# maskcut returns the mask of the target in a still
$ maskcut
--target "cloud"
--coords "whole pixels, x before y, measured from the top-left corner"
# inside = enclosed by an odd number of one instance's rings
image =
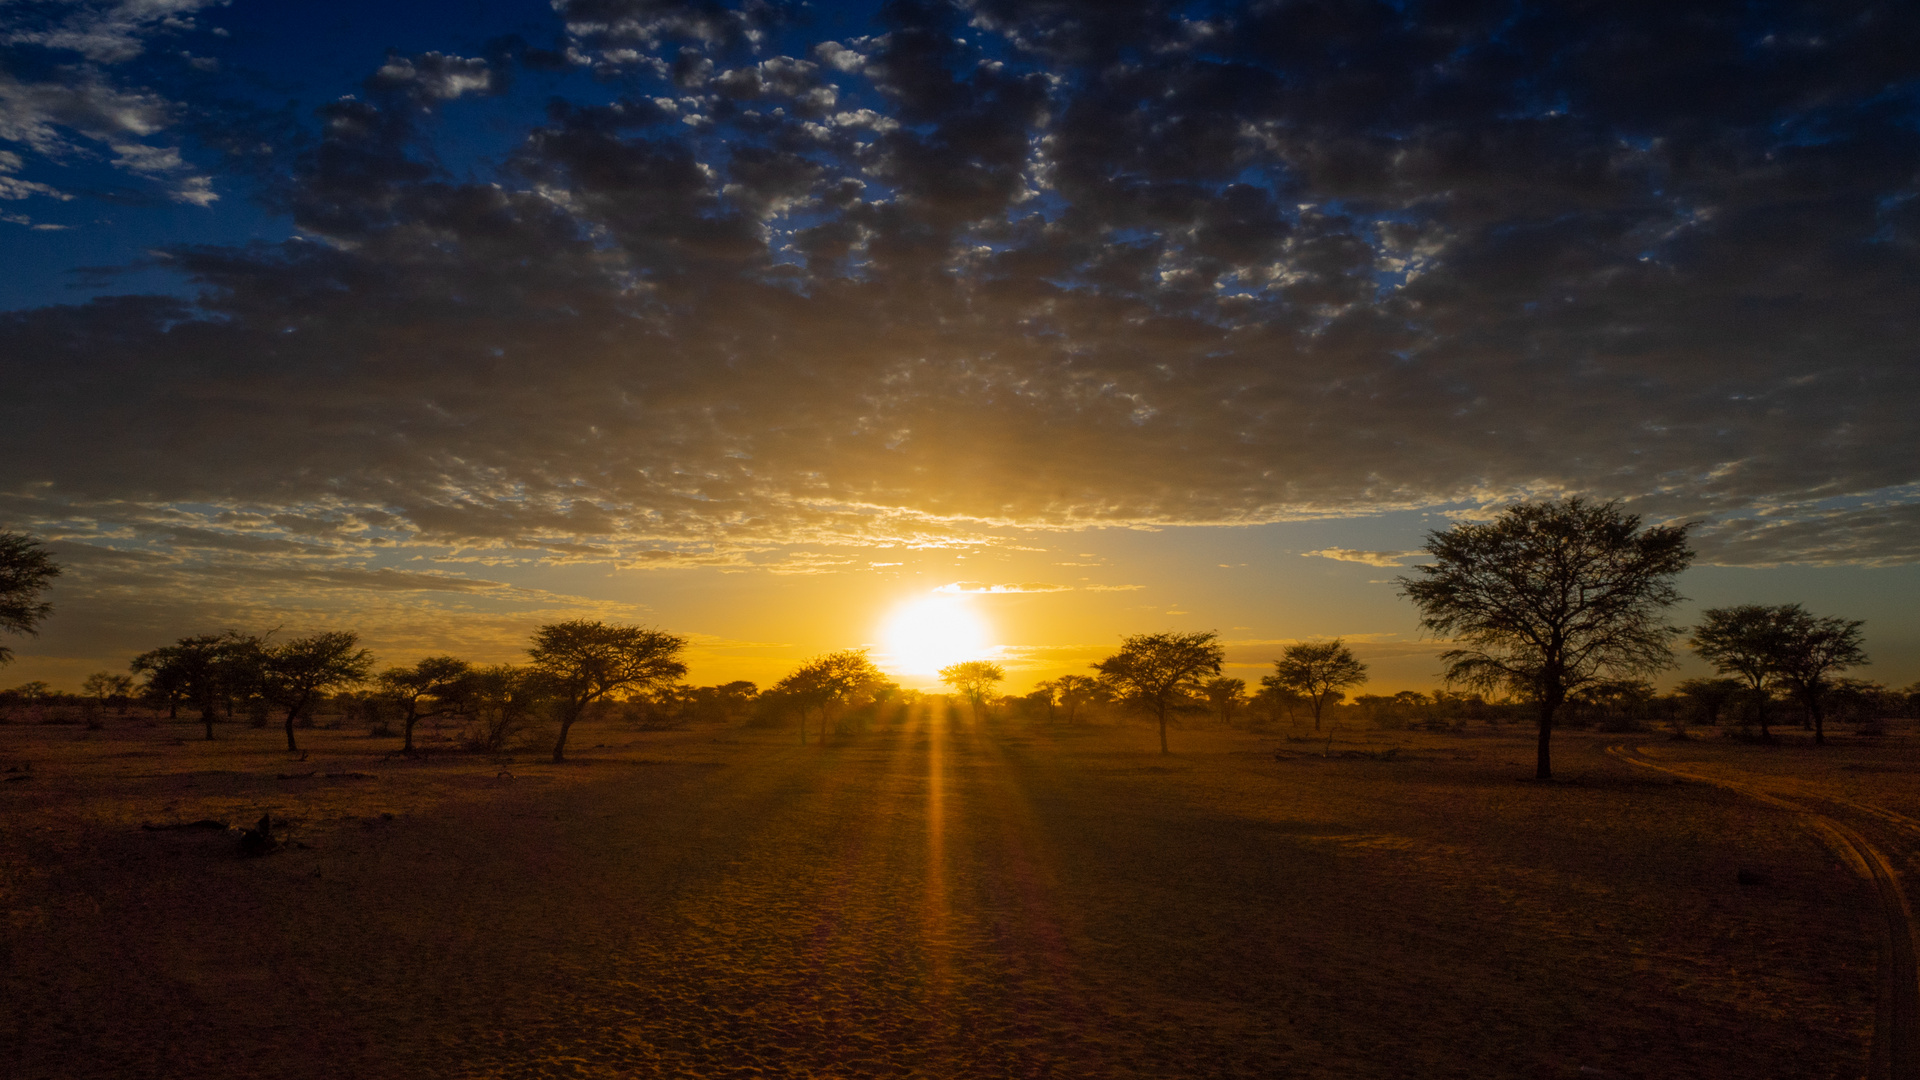
[[[955,582],[940,586],[932,591],[940,593],[978,595],[983,594],[1041,593],[1071,591],[1071,586],[1043,583],[992,584],[968,581]]]
[[[1894,101],[1913,73],[1882,44],[1914,29],[1920,14],[1882,10],[1871,31],[1838,8],[1806,12],[1798,32],[1756,46],[1744,7],[1602,14],[1548,7],[1373,20],[1349,6],[1312,25],[1299,5],[1245,5],[1200,28],[1153,6],[976,2],[972,6],[888,5],[872,25],[814,42],[787,4],[564,0],[549,106],[537,115],[502,90],[507,61],[438,52],[367,59],[375,79],[319,111],[266,196],[303,236],[276,246],[177,245],[156,256],[199,289],[196,301],[130,296],[0,315],[0,439],[19,520],[63,520],[107,505],[247,507],[269,516],[312,508],[387,523],[366,533],[401,551],[458,548],[471,557],[837,572],[861,546],[978,546],[1018,528],[1243,524],[1575,492],[1626,498],[1649,515],[1696,521],[1713,560],[1909,562],[1920,366],[1910,319],[1920,307],[1920,139]],[[239,178],[193,188],[192,152],[166,149],[181,104],[114,76],[104,45],[61,75],[0,82],[0,134],[30,154],[114,153],[127,176],[155,176],[189,202]],[[498,169],[457,177],[439,162],[443,102],[459,97],[511,134]],[[1409,554],[1327,548],[1312,555],[1391,567]]]
[[[430,51],[411,58],[391,53],[386,62],[366,82],[370,90],[407,92],[424,102],[440,102],[453,100],[469,94],[492,94],[503,88],[504,81],[485,59],[467,58]]]
[[[1839,508],[1790,508],[1785,512],[1715,522],[1695,535],[1695,545],[1702,561],[1720,565],[1757,566],[1786,564],[1887,566],[1920,562],[1920,503],[1904,502]]]
[[[225,6],[230,0],[109,0],[94,2],[69,0],[55,8],[66,16],[34,24],[12,20],[0,25],[0,41],[8,45],[35,45],[46,49],[74,52],[98,64],[116,64],[134,59],[145,51],[147,40],[157,34],[186,32],[195,28],[193,15],[204,8]]]
[[[30,152],[39,164],[57,168],[110,151],[112,166],[159,187],[173,201],[205,207],[218,200],[211,176],[198,173],[177,148],[144,141],[164,134],[185,110],[183,105],[149,89],[127,85],[117,70],[142,57],[151,39],[197,31],[196,11],[225,4],[227,0],[79,0],[59,5],[15,5],[0,14],[0,139]],[[40,195],[66,200],[69,194],[51,185],[0,178],[0,197],[13,198]],[[16,152],[4,151],[13,164],[0,172],[18,172],[22,164]]]
[[[1341,561],[1355,562],[1378,567],[1397,567],[1405,565],[1403,560],[1424,555],[1424,551],[1370,551],[1340,548],[1327,548],[1301,553],[1308,557],[1321,557]]]

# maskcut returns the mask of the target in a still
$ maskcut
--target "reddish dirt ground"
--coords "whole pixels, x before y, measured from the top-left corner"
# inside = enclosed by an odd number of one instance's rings
[[[223,726],[215,743],[193,741],[194,725],[0,728],[0,1073],[12,1077],[1056,1076],[1061,1077],[1860,1077],[1868,1072],[1880,928],[1875,892],[1792,813],[1718,786],[1641,769],[1604,751],[1625,741],[1664,758],[1913,813],[1920,749],[1906,736],[1821,749],[1562,733],[1554,784],[1533,783],[1528,735],[1374,733],[1333,750],[1401,748],[1396,760],[1320,758],[1321,746],[1232,731],[1180,730],[1163,758],[1148,727],[957,731],[925,714],[905,728],[804,749],[776,732],[575,730],[578,761],[559,766],[441,754],[414,762],[384,757],[394,741],[313,730],[306,762],[273,750],[277,732]],[[211,818],[246,824],[268,811],[294,842],[266,858],[240,858],[230,833],[141,828]],[[1900,873],[1913,871],[1912,847],[1893,847]]]

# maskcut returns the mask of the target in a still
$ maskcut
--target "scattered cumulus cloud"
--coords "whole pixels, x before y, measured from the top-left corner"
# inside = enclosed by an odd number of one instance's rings
[[[12,144],[15,167],[1,171],[18,172],[21,151],[53,168],[104,155],[115,167],[156,186],[173,201],[205,207],[218,200],[211,175],[198,172],[165,137],[187,106],[131,81],[125,70],[144,55],[153,40],[197,32],[196,12],[225,6],[227,0],[73,0],[57,5],[17,4],[0,6],[0,143]],[[19,198],[36,195],[65,200],[69,196],[55,185],[0,179],[0,197]],[[180,57],[189,67],[205,68],[188,54]]]
[[[0,315],[0,443],[11,522],[66,522],[207,558],[220,558],[373,560],[387,553],[834,574],[880,549],[966,548],[996,531],[1248,524],[1587,492],[1661,520],[1699,520],[1702,557],[1726,563],[1913,561],[1920,355],[1920,147],[1906,110],[1917,83],[1909,53],[1884,46],[1920,28],[1920,13],[1842,3],[1798,12],[1800,46],[1754,47],[1747,5],[1649,6],[1619,15],[1548,5],[1390,19],[1368,6],[1244,5],[1199,22],[1162,5],[890,5],[861,34],[809,42],[790,4],[660,0],[557,0],[554,49],[376,55],[280,158],[272,198],[303,238],[275,246],[180,245],[154,255],[198,288],[195,301],[133,295]],[[156,1],[7,6],[4,45],[54,59],[0,81],[0,194],[17,224],[70,194],[49,168],[89,156],[172,199],[207,206],[239,179],[198,166],[181,117],[196,104],[133,77],[137,59],[191,32],[212,4]],[[456,176],[432,152],[449,112],[494,109],[511,145],[484,175]],[[165,508],[214,505],[282,515],[316,507],[359,524],[339,535],[163,520]],[[505,104],[516,66],[553,73],[539,114]],[[1414,553],[1326,548],[1307,555],[1388,567]]]

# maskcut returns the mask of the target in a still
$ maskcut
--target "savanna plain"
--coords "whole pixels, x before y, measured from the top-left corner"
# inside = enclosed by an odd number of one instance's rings
[[[347,730],[313,730],[290,756],[276,730],[224,724],[211,742],[190,722],[108,720],[103,729],[0,724],[0,1072],[10,1077],[1231,1077],[1864,1077],[1870,1071],[1886,924],[1873,883],[1795,808],[1835,815],[1910,875],[1917,861],[1920,745],[1913,732],[1765,746],[1705,735],[1558,733],[1556,781],[1533,781],[1530,730],[1352,732],[1317,741],[1218,727],[1177,730],[1164,757],[1150,726],[977,723],[933,699],[890,726],[802,747],[792,733],[715,725],[662,732],[583,723],[568,763],[445,752],[399,757],[388,741]],[[269,855],[244,858],[232,830],[265,814],[283,843]]]

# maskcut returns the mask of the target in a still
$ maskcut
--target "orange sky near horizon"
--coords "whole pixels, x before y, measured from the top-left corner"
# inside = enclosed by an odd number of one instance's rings
[[[869,648],[878,665],[907,687],[938,689],[937,667],[962,659],[990,659],[1007,668],[1006,693],[1025,693],[1036,681],[1088,670],[1130,634],[1169,630],[1218,632],[1228,654],[1225,673],[1255,686],[1288,642],[1342,637],[1371,669],[1366,694],[1436,688],[1442,644],[1420,636],[1416,613],[1393,587],[1427,530],[1450,524],[1441,514],[1413,513],[1259,526],[980,533],[970,545],[936,548],[817,549],[790,553],[781,570],[731,567],[622,568],[594,562],[467,565],[442,591],[385,589],[306,577],[280,581],[223,580],[215,570],[185,574],[166,591],[123,581],[84,552],[50,593],[56,611],[37,638],[12,638],[19,658],[0,673],[0,685],[39,680],[69,691],[95,670],[123,671],[131,655],[189,634],[235,629],[296,634],[322,629],[356,629],[385,666],[446,653],[485,663],[522,662],[527,635],[539,623],[582,617],[657,627],[688,636],[689,682],[708,685],[743,679],[767,686],[809,657],[840,649]],[[1851,674],[1900,687],[1920,677],[1911,618],[1900,598],[1920,593],[1920,569],[1909,567],[1732,568],[1706,565],[1683,574],[1674,620],[1685,626],[1702,607],[1747,602],[1803,602],[1818,613],[1867,619],[1867,646],[1876,663]],[[1707,670],[1682,649],[1662,686]],[[80,549],[55,540],[51,550],[64,559]]]

